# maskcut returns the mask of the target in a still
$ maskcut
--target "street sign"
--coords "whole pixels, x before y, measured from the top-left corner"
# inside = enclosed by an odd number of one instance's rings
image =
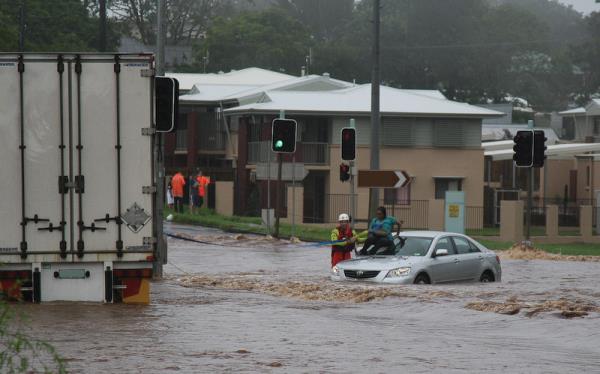
[[[294,164],[288,163],[283,163],[282,168],[282,175],[281,179],[284,181],[301,181],[307,176],[308,172],[305,167],[303,163],[298,163]],[[265,163],[258,163],[256,170],[256,180],[269,180],[269,166]],[[270,164],[270,175],[277,175],[277,164]]]
[[[358,188],[399,188],[404,187],[410,183],[410,177],[405,171],[377,170],[358,170]]]

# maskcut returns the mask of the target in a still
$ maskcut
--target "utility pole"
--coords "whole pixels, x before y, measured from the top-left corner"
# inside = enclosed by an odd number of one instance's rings
[[[25,32],[25,0],[21,0],[20,4],[19,15],[19,42],[18,40],[19,48],[19,52],[24,52]]]
[[[100,52],[106,52],[107,46],[107,23],[106,4],[106,0],[99,0],[99,16],[100,20],[99,39],[99,48]]]
[[[370,156],[370,170],[378,170],[380,166],[379,158],[380,149],[379,133],[380,127],[380,37],[380,0],[373,0],[373,38],[372,61],[372,80],[371,115],[371,133]],[[379,189],[372,187],[369,191],[369,217],[373,216],[379,203]]]
[[[158,211],[159,217],[162,216],[164,201],[163,193],[164,191],[164,180],[165,176],[164,169],[164,139],[163,134],[158,132],[154,135],[155,159],[157,171],[156,172],[157,183],[156,206]],[[164,10],[164,0],[156,0],[158,9],[157,16],[157,58],[155,63],[156,75],[161,77],[164,73],[164,24],[163,20]],[[167,257],[167,245],[163,238],[163,229],[162,222],[156,222],[157,228],[156,232],[158,240],[157,246],[159,254],[159,259],[153,263],[153,272],[157,278],[162,278],[163,272],[163,264]],[[101,0],[102,4],[106,0]]]
[[[156,70],[156,74],[159,76],[163,76],[165,67],[165,32],[164,27],[165,5],[165,0],[157,0],[157,37]]]
[[[355,180],[355,161],[349,161],[350,169],[350,189],[351,207],[350,211],[351,217],[351,227],[354,228],[356,216],[356,203]],[[355,119],[351,117],[350,122],[350,127],[355,129]]]

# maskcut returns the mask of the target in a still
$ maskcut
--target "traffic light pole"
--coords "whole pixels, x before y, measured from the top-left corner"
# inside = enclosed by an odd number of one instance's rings
[[[355,161],[353,160],[349,162],[350,168],[350,189],[351,207],[350,211],[351,217],[351,227],[354,228],[356,216],[356,203],[355,180]],[[351,117],[350,122],[350,127],[355,129],[355,119]]]
[[[533,192],[534,172],[534,168],[530,166],[528,177],[528,189],[527,204],[526,227],[526,239],[529,243],[531,235],[531,224],[532,208]]]
[[[352,221],[351,222],[351,227],[354,228],[354,224],[356,215],[356,206],[355,185],[355,180],[354,176],[355,172],[355,162],[353,161],[349,161],[350,169],[350,181],[351,213],[350,211]]]
[[[529,169],[528,178],[528,189],[527,204],[526,227],[526,237],[527,245],[529,246],[531,234],[531,225],[532,207],[533,191],[534,173],[533,162],[534,154],[533,156],[534,148],[534,143],[532,143],[532,165]],[[532,120],[528,120],[528,129],[533,130],[534,124]],[[532,133],[532,141],[535,139]]]
[[[275,217],[276,215],[275,228],[274,237],[279,239],[280,216],[281,200],[280,198],[281,194],[280,194],[282,175],[282,158],[281,153],[278,153],[278,171],[276,191],[276,200]]]

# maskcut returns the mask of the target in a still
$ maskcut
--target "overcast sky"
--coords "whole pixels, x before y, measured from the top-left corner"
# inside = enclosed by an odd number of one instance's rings
[[[574,9],[585,14],[588,14],[594,11],[600,11],[600,3],[596,3],[595,0],[558,0],[564,4],[573,5]]]

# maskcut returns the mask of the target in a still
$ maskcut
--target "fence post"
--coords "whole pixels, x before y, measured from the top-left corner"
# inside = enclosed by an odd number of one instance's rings
[[[555,238],[559,236],[558,213],[558,209],[559,209],[557,205],[546,205],[546,236],[549,238]]]
[[[580,234],[584,242],[590,242],[593,236],[592,219],[592,206],[587,205],[580,207]]]
[[[523,240],[523,208],[524,206],[523,201],[513,201],[501,200],[500,229],[500,236],[502,240],[506,241],[519,242]]]

